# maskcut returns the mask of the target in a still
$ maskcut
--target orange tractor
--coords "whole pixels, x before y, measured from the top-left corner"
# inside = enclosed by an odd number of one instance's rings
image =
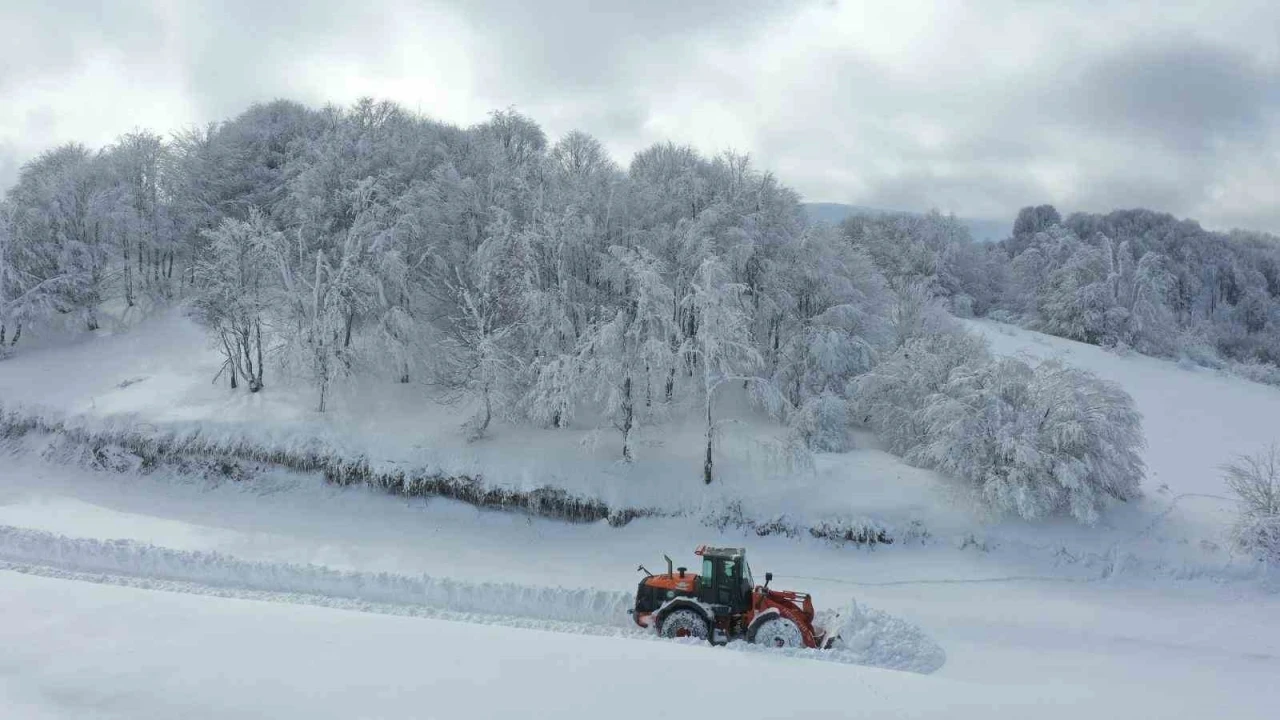
[[[772,573],[766,573],[764,586],[755,585],[742,548],[725,548],[702,545],[694,553],[702,559],[702,574],[690,574],[685,567],[673,568],[671,559],[665,555],[667,573],[655,575],[641,566],[637,569],[648,575],[639,584],[634,610],[629,610],[638,626],[653,627],[664,637],[692,637],[706,639],[713,644],[723,644],[735,639],[776,647],[829,648],[835,638],[814,625],[815,613],[811,597],[806,593],[769,589]]]

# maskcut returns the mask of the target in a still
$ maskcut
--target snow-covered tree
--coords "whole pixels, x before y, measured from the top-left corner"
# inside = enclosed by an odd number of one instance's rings
[[[646,252],[614,248],[613,256],[617,264],[617,281],[622,287],[623,306],[586,331],[579,344],[576,360],[578,381],[586,388],[622,436],[622,459],[629,462],[632,458],[631,435],[639,423],[647,423],[659,415],[665,398],[655,398],[669,369],[676,360],[672,350],[672,340],[679,332],[670,311],[674,301],[673,291],[664,283],[661,263]]]
[[[325,412],[333,381],[351,373],[359,359],[358,331],[361,323],[375,306],[377,285],[374,268],[375,249],[387,235],[385,207],[381,201],[377,184],[369,180],[338,196],[352,210],[352,218],[336,226],[316,217],[289,232],[275,234],[270,253],[280,277],[278,312],[282,317],[277,323],[286,357],[301,366],[318,391],[318,411]]]
[[[243,378],[251,392],[257,392],[264,387],[264,324],[270,311],[274,281],[268,261],[272,250],[282,242],[279,232],[272,230],[263,214],[253,211],[246,222],[228,217],[218,228],[206,232],[208,246],[194,267],[194,277],[199,289],[192,304],[200,320],[215,334],[224,362],[219,374],[227,373],[231,389],[238,387],[239,378]]]
[[[477,414],[464,425],[469,437],[479,439],[486,434],[496,409],[506,415],[513,412],[525,390],[521,383],[526,369],[520,341],[527,321],[527,300],[534,285],[531,275],[532,255],[528,236],[516,230],[512,217],[500,214],[486,231],[486,235],[475,255],[462,265],[443,264],[439,269],[442,297],[447,309],[441,341],[445,349],[435,367],[436,384],[454,394],[454,399],[475,398],[480,404]]]
[[[140,131],[124,135],[104,153],[103,160],[117,194],[118,239],[124,297],[127,305],[133,306],[140,290],[159,297],[167,297],[174,291],[171,286],[178,244],[169,224],[169,213],[163,197],[165,181],[161,176],[170,165],[169,149],[161,137],[151,132]]]
[[[751,341],[749,320],[743,302],[744,286],[729,281],[727,270],[719,260],[710,257],[698,268],[690,293],[684,300],[696,331],[682,349],[682,353],[694,361],[700,373],[702,398],[706,422],[703,482],[709,485],[713,479],[713,453],[715,442],[725,422],[715,420],[713,411],[716,392],[727,383],[736,382],[744,384],[767,409],[775,413],[781,411],[781,399],[773,385],[754,373],[762,368],[762,358]]]
[[[93,330],[98,327],[98,307],[111,293],[114,196],[106,185],[97,158],[81,145],[69,144],[48,152],[24,166],[16,186],[8,193],[10,239],[6,253],[5,314],[20,335],[20,325],[58,316],[76,318],[84,329]]]
[[[943,389],[960,368],[975,368],[989,362],[990,357],[983,341],[978,337],[967,333],[948,332],[926,335],[910,339],[887,355],[870,371],[852,379],[850,391],[855,422],[873,428],[893,453],[905,455],[928,442],[931,430],[924,413],[938,398]]]

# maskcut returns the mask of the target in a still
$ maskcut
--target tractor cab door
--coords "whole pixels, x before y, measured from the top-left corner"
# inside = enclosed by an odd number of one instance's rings
[[[747,584],[749,576],[745,561],[741,559],[715,558],[704,558],[700,598],[705,603],[727,606],[735,613],[742,612],[750,607],[750,588]]]

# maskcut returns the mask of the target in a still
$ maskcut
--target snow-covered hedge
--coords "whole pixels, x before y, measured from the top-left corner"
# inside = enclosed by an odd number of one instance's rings
[[[837,545],[851,544],[871,546],[894,543],[897,534],[894,529],[879,521],[864,517],[827,518],[807,525],[796,522],[784,514],[761,519],[753,517],[744,512],[741,502],[731,501],[702,516],[702,522],[722,532],[728,529],[737,529],[759,537],[778,535],[790,538],[808,536]],[[928,533],[917,523],[913,523],[904,535],[912,539],[927,537]]]
[[[1140,415],[1124,390],[1087,372],[1049,361],[1034,366],[1015,358],[993,358],[980,338],[965,334],[947,333],[911,339],[873,370],[855,381],[854,400],[858,418],[878,431],[894,450],[915,464],[943,471],[968,483],[990,508],[1032,519],[1065,513],[1088,525],[1096,522],[1109,497],[1124,501],[1136,497],[1145,471],[1139,452],[1144,443]]]
[[[447,474],[432,468],[374,467],[362,453],[349,454],[320,442],[302,442],[286,447],[238,436],[212,437],[202,433],[199,427],[160,428],[110,422],[96,424],[86,419],[62,419],[0,409],[0,438],[15,438],[34,433],[49,434],[61,442],[66,453],[83,455],[88,464],[112,471],[149,471],[162,467],[186,474],[208,475],[211,471],[235,479],[246,471],[239,463],[259,463],[302,472],[315,472],[336,485],[363,485],[399,495],[446,497],[484,508],[515,510],[571,522],[595,522],[606,519],[613,526],[623,526],[635,518],[665,514],[650,508],[615,508],[597,498],[579,496],[555,487],[546,486],[528,490],[490,485],[479,474]]]
[[[0,409],[0,442],[40,436],[38,452],[47,460],[80,465],[107,472],[145,474],[161,470],[178,475],[221,481],[251,481],[265,470],[278,469],[320,474],[328,482],[340,485],[362,485],[393,494],[449,498],[481,508],[520,512],[568,522],[607,522],[614,527],[624,526],[636,518],[681,515],[683,511],[646,507],[622,506],[548,485],[529,489],[490,484],[478,473],[448,473],[435,468],[371,464],[364,453],[319,439],[280,441],[260,437],[255,439],[229,432],[213,437],[200,426],[178,425],[171,427],[83,417],[64,418],[23,410]],[[889,544],[898,536],[893,528],[869,518],[834,518],[807,524],[779,515],[745,513],[739,501],[727,500],[711,508],[692,512],[705,524],[718,530],[735,529],[758,536],[812,537],[836,544]],[[903,537],[923,537],[920,527],[907,527]]]

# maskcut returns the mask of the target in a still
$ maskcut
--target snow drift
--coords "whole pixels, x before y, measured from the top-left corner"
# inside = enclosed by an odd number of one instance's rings
[[[624,592],[589,589],[548,588],[506,583],[470,583],[439,577],[342,571],[311,565],[244,561],[224,554],[176,550],[132,541],[77,538],[35,530],[0,525],[0,560],[35,563],[78,572],[99,572],[231,588],[279,593],[298,593],[378,603],[427,606],[447,611],[626,627],[631,623],[625,611],[631,606],[632,596]]]

